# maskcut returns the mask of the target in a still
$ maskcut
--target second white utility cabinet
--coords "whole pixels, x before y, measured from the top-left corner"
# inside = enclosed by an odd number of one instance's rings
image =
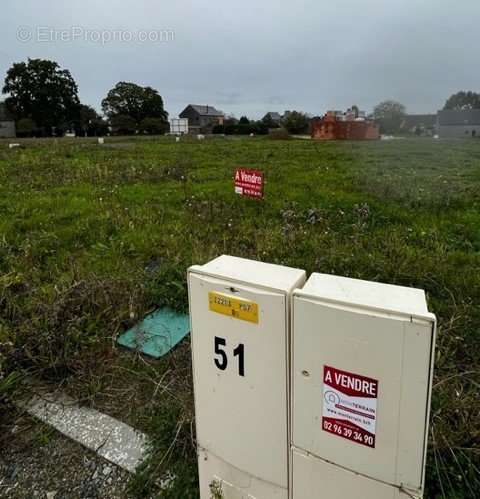
[[[314,273],[302,290],[295,291],[293,302],[292,423],[293,499],[314,499],[324,497],[331,499],[356,498],[388,498],[420,496],[423,492],[435,334],[435,316],[428,312],[424,291],[420,290]]]
[[[290,318],[291,296],[294,289],[303,286],[306,276],[304,271],[227,256],[222,256],[203,266],[192,267],[189,271],[188,280],[191,323],[197,439],[201,498],[221,497],[225,499],[287,499],[289,483],[289,423],[288,419]]]

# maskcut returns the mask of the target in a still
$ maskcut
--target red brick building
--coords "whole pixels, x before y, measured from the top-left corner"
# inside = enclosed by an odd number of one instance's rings
[[[349,110],[345,113],[334,111],[327,112],[324,117],[312,119],[311,134],[313,139],[324,140],[372,140],[380,138],[379,127],[372,121],[358,115]]]

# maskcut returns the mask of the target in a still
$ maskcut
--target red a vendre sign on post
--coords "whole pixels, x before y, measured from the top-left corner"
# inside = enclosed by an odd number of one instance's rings
[[[263,199],[264,195],[264,173],[258,170],[242,168],[237,168],[235,174],[235,193],[244,196]]]

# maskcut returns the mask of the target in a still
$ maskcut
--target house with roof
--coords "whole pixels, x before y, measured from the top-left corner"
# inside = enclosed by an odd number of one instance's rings
[[[425,135],[432,136],[436,133],[437,119],[437,114],[408,114],[404,116],[404,117],[400,127],[402,131],[413,134],[418,135]]]
[[[480,109],[465,109],[461,110],[444,110],[438,111],[437,120],[438,118],[438,135],[442,138],[457,138],[480,137]]]
[[[15,122],[13,118],[9,113],[4,102],[0,102],[0,138],[12,138],[16,137],[16,131]]]
[[[380,138],[379,126],[373,121],[365,117],[366,113],[362,111],[349,109],[345,112],[335,110],[329,111],[322,117],[313,118],[311,122],[311,135],[312,139],[321,140],[375,140]]]
[[[216,109],[215,107],[207,105],[198,105],[190,104],[179,114],[179,118],[188,119],[188,128],[191,133],[210,133],[215,125],[223,125],[225,117],[223,112]]]

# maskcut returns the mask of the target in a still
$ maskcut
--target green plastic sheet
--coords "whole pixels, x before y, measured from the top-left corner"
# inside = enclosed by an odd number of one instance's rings
[[[147,316],[140,322],[120,336],[117,341],[117,343],[127,348],[136,350],[155,358],[160,358],[181,342],[190,331],[190,323],[188,315],[179,313],[169,308],[162,308]]]

